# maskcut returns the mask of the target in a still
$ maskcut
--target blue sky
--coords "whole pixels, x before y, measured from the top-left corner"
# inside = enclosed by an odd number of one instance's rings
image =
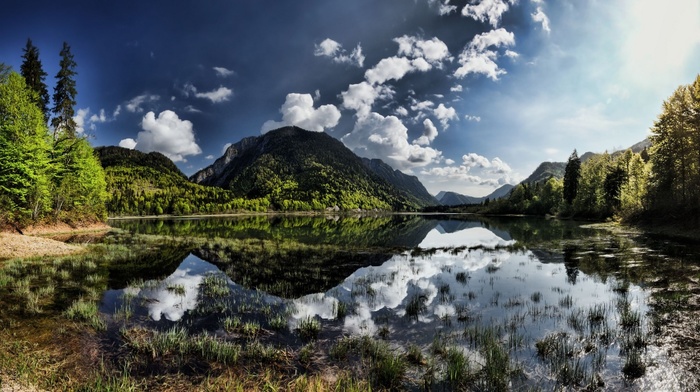
[[[432,193],[447,190],[478,196],[490,193],[501,184],[519,182],[545,160],[564,161],[573,150],[601,152],[629,146],[645,138],[664,101],[678,85],[691,83],[700,70],[700,0],[651,1],[647,0],[474,0],[410,0],[186,1],[9,1],[0,17],[0,60],[18,70],[27,37],[37,46],[52,90],[63,40],[70,44],[77,63],[77,120],[94,145],[116,145],[168,154],[187,175],[212,163],[228,144],[286,124],[334,135],[359,155],[380,159],[407,173],[417,175]]]

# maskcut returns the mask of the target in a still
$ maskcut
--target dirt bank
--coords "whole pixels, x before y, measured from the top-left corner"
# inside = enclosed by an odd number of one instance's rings
[[[24,258],[29,257],[60,256],[79,253],[85,250],[84,246],[69,244],[56,240],[42,237],[48,235],[73,234],[88,232],[105,231],[112,229],[104,223],[93,223],[76,226],[71,226],[64,223],[59,224],[45,225],[36,225],[28,227],[23,230],[24,235],[14,232],[0,232],[0,259],[5,259],[19,257]]]

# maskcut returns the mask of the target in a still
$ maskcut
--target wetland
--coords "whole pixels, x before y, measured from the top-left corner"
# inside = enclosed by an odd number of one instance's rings
[[[114,231],[94,237],[80,235],[67,241],[88,245],[85,253],[62,257],[0,260],[0,375],[4,385],[28,385],[47,390],[441,390],[697,390],[698,380],[700,246],[656,238],[637,231],[596,229],[577,222],[516,217],[492,218],[457,215],[310,216],[253,216],[218,218],[142,219],[109,221]]]

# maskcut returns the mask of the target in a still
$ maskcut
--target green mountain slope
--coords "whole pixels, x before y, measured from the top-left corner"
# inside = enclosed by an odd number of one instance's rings
[[[244,200],[235,196],[232,192],[214,187],[207,187],[190,182],[168,157],[156,152],[146,153],[113,146],[109,147],[99,147],[95,149],[105,171],[108,192],[107,209],[110,216],[131,215],[149,215],[172,214],[176,215],[200,213],[222,213],[242,210],[265,211],[268,206],[262,200]]]
[[[439,205],[437,199],[431,195],[417,177],[408,175],[398,170],[393,169],[391,166],[379,159],[374,159],[362,158],[362,163],[377,175],[398,189],[403,196],[413,201],[418,205],[422,207],[435,205]]]
[[[542,162],[529,177],[522,181],[522,183],[526,183],[533,184],[537,182],[542,182],[547,181],[550,177],[559,178],[563,178],[566,165],[565,162]]]
[[[254,138],[247,138],[231,147],[236,153],[228,153],[213,165],[193,175],[190,179],[204,185],[212,185],[231,190],[237,197],[267,199],[273,208],[281,210],[318,210],[336,206],[345,210],[356,209],[413,210],[421,206],[417,201],[410,198],[366,167],[360,158],[353,153],[338,140],[324,133],[309,132],[297,127],[285,127]],[[229,163],[222,164],[224,157]]]

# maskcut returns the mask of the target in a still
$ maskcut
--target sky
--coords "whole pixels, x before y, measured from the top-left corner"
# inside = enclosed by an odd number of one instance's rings
[[[573,150],[600,152],[626,148],[647,137],[664,101],[679,85],[691,83],[700,71],[700,0],[431,0],[161,1],[8,1],[0,15],[0,61],[19,70],[28,37],[39,49],[50,92],[54,87],[62,44],[67,41],[78,65],[76,122],[94,146],[118,145],[143,151],[159,151],[171,158],[188,176],[214,162],[229,144],[288,124],[330,134],[360,156],[381,159],[405,173],[417,176],[432,194],[448,190],[474,196],[484,196],[502,185],[522,181],[543,161],[565,161]]]

